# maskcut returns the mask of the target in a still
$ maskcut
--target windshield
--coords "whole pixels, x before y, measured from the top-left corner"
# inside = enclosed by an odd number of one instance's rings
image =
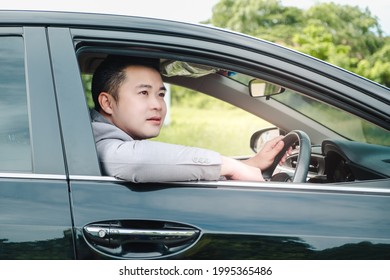
[[[322,102],[303,95],[291,90],[287,90],[282,94],[273,96],[272,98],[297,111],[303,114],[346,138],[350,140],[374,144],[390,146],[390,141],[389,132],[367,121],[349,113],[338,108],[334,107]]]
[[[275,95],[272,98],[279,102],[308,117],[333,131],[347,139],[360,142],[367,143],[390,146],[390,142],[389,131],[375,125],[365,120],[343,110],[329,105],[320,101],[301,94],[292,90],[286,89],[286,91],[281,94]],[[240,73],[230,72],[235,74],[229,75],[229,78],[246,85],[248,85],[252,77]]]

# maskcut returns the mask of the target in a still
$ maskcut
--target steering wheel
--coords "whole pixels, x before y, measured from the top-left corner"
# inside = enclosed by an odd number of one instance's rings
[[[284,142],[284,146],[282,150],[278,153],[270,167],[263,171],[264,178],[271,178],[274,171],[276,167],[289,148],[295,143],[299,140],[299,151],[297,163],[295,171],[291,182],[298,182],[302,183],[306,182],[310,162],[311,152],[311,142],[309,136],[305,132],[297,130],[293,130],[286,135],[282,140]]]

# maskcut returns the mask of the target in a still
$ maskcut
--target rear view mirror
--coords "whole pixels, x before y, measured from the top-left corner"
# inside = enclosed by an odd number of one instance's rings
[[[253,97],[264,97],[264,96],[268,98],[273,95],[279,94],[285,91],[286,90],[282,87],[278,85],[267,82],[263,80],[258,79],[254,79],[250,81],[249,85],[250,95]]]

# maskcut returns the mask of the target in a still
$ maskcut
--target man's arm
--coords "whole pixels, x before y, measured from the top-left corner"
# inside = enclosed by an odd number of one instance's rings
[[[135,182],[153,182],[176,181],[211,180],[219,180],[222,160],[220,154],[209,150],[146,140],[123,141],[116,139],[106,139],[96,143],[100,162],[105,175],[113,176],[125,180]]]
[[[234,180],[253,181],[265,181],[259,168],[246,164],[242,161],[236,160],[228,157],[222,156],[221,172],[221,176],[225,176],[228,179]]]
[[[241,161],[222,156],[218,153],[209,150],[146,140],[133,140],[126,134],[109,123],[94,122],[93,125],[99,159],[102,168],[103,174],[134,182],[152,182],[175,181],[206,180],[217,180],[222,176],[232,180],[264,181],[260,170],[269,163],[272,163],[274,156],[283,148],[283,144],[278,144],[281,138],[277,138],[267,143],[265,148],[259,153],[250,159]]]
[[[217,180],[222,176],[232,180],[255,181],[264,181],[259,165],[266,168],[268,163],[272,163],[274,157],[283,147],[283,142],[278,138],[268,142],[263,150],[250,159],[241,161],[221,155],[215,152],[204,149],[164,143],[145,140],[139,141],[123,141],[110,139],[97,143],[99,158],[105,174],[129,181],[138,182],[188,181],[195,180]]]
[[[246,160],[239,161],[231,158],[222,157],[221,174],[222,175],[229,179],[236,180],[263,181],[264,181],[261,170],[265,170],[267,168],[272,165],[275,157],[284,147],[283,136],[279,136],[271,140],[266,143],[263,149],[254,156]],[[284,163],[288,155],[292,150],[288,150],[285,156],[281,160],[280,164]]]

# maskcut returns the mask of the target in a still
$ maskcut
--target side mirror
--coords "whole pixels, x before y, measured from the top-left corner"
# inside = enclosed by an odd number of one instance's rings
[[[258,131],[254,133],[251,137],[250,142],[250,148],[256,153],[260,151],[263,147],[265,143],[274,138],[280,135],[286,135],[286,132],[276,127],[270,127]]]
[[[273,95],[279,94],[285,91],[286,90],[282,87],[278,85],[274,84],[258,79],[254,79],[249,82],[249,91],[251,96],[254,97],[264,97],[264,96],[268,98]]]

